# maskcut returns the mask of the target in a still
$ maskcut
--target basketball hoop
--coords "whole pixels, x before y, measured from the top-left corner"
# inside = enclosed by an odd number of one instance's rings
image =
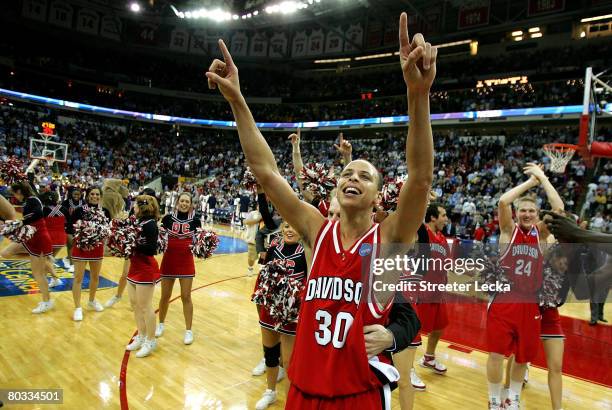
[[[55,160],[53,155],[46,155],[44,160],[46,161],[48,166],[51,167],[52,167]]]
[[[551,171],[555,173],[564,173],[567,165],[572,158],[579,146],[573,144],[555,143],[545,144],[543,148],[544,153],[549,157],[551,161],[550,166]]]

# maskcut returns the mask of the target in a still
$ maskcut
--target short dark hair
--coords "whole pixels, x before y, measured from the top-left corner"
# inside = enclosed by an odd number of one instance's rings
[[[425,219],[426,223],[431,222],[431,218],[437,218],[441,215],[440,214],[439,208],[445,209],[443,205],[440,203],[436,202],[432,202],[427,207]]]
[[[95,185],[92,185],[87,188],[85,192],[85,199],[86,201],[90,193],[94,190],[98,190],[101,198],[103,195],[102,190],[99,186]]]
[[[18,181],[20,182],[16,182],[11,185],[11,191],[14,193],[18,191],[19,192],[26,198],[36,195],[32,187],[29,182],[25,181]]]
[[[154,196],[146,195],[139,195],[136,199],[136,203],[139,210],[138,214],[139,218],[149,218],[159,220],[160,216],[159,206],[157,201]]]
[[[39,198],[44,206],[54,206],[58,204],[59,198],[58,194],[56,192],[52,191],[47,191],[40,194]]]
[[[146,195],[154,197],[156,197],[156,191],[153,189],[149,187],[145,187],[139,194],[140,195]]]

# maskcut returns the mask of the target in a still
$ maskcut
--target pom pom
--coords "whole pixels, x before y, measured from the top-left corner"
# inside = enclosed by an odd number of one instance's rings
[[[563,287],[564,279],[564,275],[556,271],[549,266],[546,266],[543,272],[543,280],[541,289],[538,293],[539,305],[548,308],[556,308],[563,302],[560,294]]]
[[[168,245],[168,231],[167,229],[163,227],[159,227],[158,232],[157,249],[157,253],[165,253]]]
[[[386,212],[393,211],[396,209],[400,191],[405,181],[406,177],[398,177],[392,181],[385,184],[382,189],[381,194],[381,205]]]
[[[126,259],[128,259],[134,252],[138,237],[142,229],[138,222],[136,217],[133,215],[128,218],[123,220],[117,219],[112,219],[110,226],[110,235],[107,244],[112,255]]]
[[[263,267],[259,274],[258,285],[253,294],[251,300],[257,304],[266,308],[274,322],[275,330],[281,326],[296,321],[298,317],[299,309],[300,294],[304,287],[302,282],[290,277],[289,270],[286,260],[272,260]]]
[[[213,253],[217,248],[219,244],[219,240],[215,232],[203,229],[199,227],[193,237],[192,243],[190,246],[191,251],[195,257],[202,259],[206,259],[212,256]]]
[[[254,174],[253,173],[250,169],[251,168],[247,167],[244,173],[243,177],[242,184],[245,188],[246,189],[252,192],[256,192],[257,190],[257,181]]]
[[[491,288],[495,288],[496,284],[501,284],[502,286],[507,284],[512,286],[512,282],[508,277],[505,272],[507,268],[501,264],[499,258],[495,257],[491,257],[485,256],[483,266],[484,264],[484,269],[480,272],[478,280],[482,284],[487,285]]]
[[[328,197],[330,192],[336,187],[336,180],[334,177],[330,177],[328,172],[322,163],[311,163],[304,166],[300,173],[300,178],[302,179],[304,188],[312,194],[315,198],[324,199]]]
[[[25,174],[23,170],[23,161],[14,156],[11,156],[5,161],[0,162],[0,177],[6,185],[10,185],[16,182],[27,179]]]
[[[108,221],[102,209],[98,208],[88,208],[86,211],[83,219],[77,221],[74,225],[74,242],[80,249],[87,250],[91,250],[99,246],[110,234],[110,229]]]
[[[23,221],[19,220],[8,220],[1,224],[0,225],[0,236],[5,236],[12,241],[22,243],[26,242],[32,238],[36,232],[36,228],[32,226],[23,224]]]

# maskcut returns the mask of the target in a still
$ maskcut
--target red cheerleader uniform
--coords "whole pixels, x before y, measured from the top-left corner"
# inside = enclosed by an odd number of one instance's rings
[[[94,248],[89,250],[81,249],[75,240],[72,250],[72,259],[83,261],[98,261],[103,259],[104,253],[104,242],[102,242]],[[70,218],[70,223],[73,227],[78,220],[86,220],[88,211],[91,205],[87,204],[75,209]],[[110,219],[110,213],[106,208],[102,208],[107,218]]]
[[[195,275],[195,269],[194,258],[190,248],[196,230],[201,227],[201,223],[200,218],[196,216],[195,212],[184,213],[175,211],[174,213],[165,215],[161,223],[168,232],[168,245],[163,257],[161,264],[161,274],[162,278],[193,278]]]
[[[66,214],[65,209],[60,205],[53,207],[44,207],[45,221],[54,250],[65,246],[67,239],[65,230]]]
[[[153,285],[160,280],[160,272],[158,264],[154,256],[157,252],[158,228],[154,219],[149,219],[140,222],[142,230],[139,236],[136,248],[134,253],[130,258],[130,266],[127,278],[129,282],[135,285]]]
[[[33,256],[42,256],[44,257],[52,255],[53,251],[51,239],[48,232],[44,217],[43,206],[40,200],[36,197],[32,196],[27,199],[23,209],[23,224],[33,226],[36,230],[34,236],[23,244],[28,253]]]
[[[266,263],[275,260],[285,260],[289,269],[289,276],[305,284],[306,280],[306,272],[307,266],[303,247],[300,243],[290,244],[285,244],[283,240],[269,247],[267,252]],[[259,309],[259,322],[261,327],[284,334],[295,336],[297,327],[297,322],[289,323],[275,329],[275,321],[271,316],[268,310],[264,305]],[[255,288],[256,290],[259,285],[259,276]]]

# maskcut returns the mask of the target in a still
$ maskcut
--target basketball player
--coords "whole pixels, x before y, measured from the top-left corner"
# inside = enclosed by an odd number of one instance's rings
[[[500,196],[498,212],[500,225],[500,262],[506,269],[506,274],[513,284],[510,292],[497,294],[489,306],[487,317],[487,336],[489,351],[487,366],[487,376],[489,387],[489,409],[519,409],[520,398],[527,362],[533,361],[537,352],[541,326],[541,316],[536,298],[536,294],[541,285],[544,259],[539,245],[546,242],[550,234],[544,223],[538,219],[538,209],[534,199],[522,195],[530,189],[542,184],[554,212],[561,212],[564,206],[562,200],[539,166],[530,162],[523,170],[530,179]],[[515,362],[512,368],[509,393],[509,397],[502,404],[501,395],[504,356],[510,352],[515,352]],[[517,222],[512,220],[512,205],[516,200]]]
[[[129,282],[128,289],[131,304],[134,310],[135,321],[139,332],[125,349],[129,351],[139,350],[135,356],[139,358],[149,356],[155,349],[157,345],[155,337],[155,324],[156,318],[152,302],[155,285],[160,279],[160,272],[157,261],[154,257],[157,252],[158,232],[157,221],[160,217],[159,206],[154,196],[141,195],[136,198],[135,214],[142,229],[138,239],[135,251],[130,258],[130,266],[127,278]]]
[[[379,375],[387,381],[379,380],[370,367],[365,348],[363,325],[385,324],[390,308],[384,303],[360,303],[362,287],[361,258],[356,250],[364,244],[366,249],[380,243],[412,243],[425,215],[426,204],[433,173],[433,145],[429,113],[429,91],[436,72],[435,64],[437,51],[418,34],[409,43],[406,14],[402,13],[400,20],[400,61],[408,93],[408,103],[411,122],[406,143],[406,159],[410,178],[401,190],[397,210],[380,224],[372,223],[372,213],[383,180],[372,163],[362,160],[351,161],[343,170],[338,181],[338,199],[341,209],[339,222],[326,221],[316,208],[299,200],[278,170],[273,154],[259,130],[240,91],[238,71],[223,41],[218,41],[225,61],[215,60],[207,73],[210,88],[218,88],[230,105],[236,121],[240,140],[247,162],[266,193],[285,219],[314,251],[305,298],[302,303],[289,375],[292,382],[287,401],[287,408],[345,408],[378,409],[382,407],[381,391],[386,382],[397,379],[397,371],[387,368],[375,358],[371,358],[372,365],[383,370]],[[321,288],[328,277],[340,282],[341,300],[334,299]],[[386,385],[384,397],[390,399],[390,391]]]
[[[275,329],[275,325],[266,306],[260,306],[258,310],[262,336],[262,340],[266,370],[267,388],[262,397],[256,404],[256,410],[263,410],[276,401],[276,385],[279,374],[281,353],[285,363],[290,363],[296,331],[297,323],[290,323]],[[289,273],[290,277],[305,284],[307,271],[306,260],[303,247],[300,243],[300,238],[294,229],[284,221],[281,225],[282,239],[269,247],[267,251],[266,263],[276,260],[285,260],[290,268]]]
[[[22,253],[24,249],[30,256],[32,274],[40,290],[43,299],[31,313],[37,314],[44,313],[51,309],[54,305],[50,298],[49,290],[46,275],[46,262],[48,257],[52,255],[53,251],[51,240],[45,222],[42,203],[35,193],[31,185],[26,181],[21,181],[11,185],[11,191],[16,200],[20,202],[25,202],[23,209],[23,224],[32,226],[37,229],[34,235],[28,242],[18,243],[11,243],[0,252],[0,258],[5,259],[15,254]]]
[[[162,226],[168,230],[168,247],[163,257],[160,270],[162,282],[162,288],[159,306],[159,321],[155,333],[155,337],[162,337],[164,330],[164,325],[175,280],[179,279],[185,324],[184,345],[192,344],[194,339],[192,330],[193,312],[193,305],[191,297],[191,291],[195,270],[194,257],[190,250],[190,246],[197,229],[201,227],[201,220],[200,215],[196,215],[191,196],[188,192],[183,192],[178,197],[174,211],[164,216],[162,220]]]
[[[261,213],[257,209],[257,203],[253,202],[251,205],[251,211],[246,216],[244,223],[246,227],[245,236],[245,241],[247,242],[248,250],[247,260],[248,266],[247,275],[251,277],[254,273],[254,267],[255,263],[258,259],[258,255],[256,249],[256,236],[260,222],[262,221]]]
[[[446,374],[447,367],[435,359],[435,351],[443,331],[448,325],[448,319],[446,306],[443,292],[428,292],[422,295],[425,297],[416,304],[417,313],[421,323],[421,332],[429,335],[425,355],[419,362],[421,367],[430,369],[437,374]],[[427,208],[425,222],[420,228],[426,238],[428,246],[428,257],[433,263],[433,268],[426,272],[424,278],[428,283],[443,284],[447,283],[447,273],[442,268],[444,260],[450,256],[450,250],[445,236],[441,233],[448,220],[445,208],[440,203],[431,203]],[[435,260],[442,262],[437,270]]]
[[[62,203],[63,207],[68,210],[68,220],[76,208],[85,204],[81,197],[82,195],[80,188],[76,186],[70,186],[67,191],[67,198]],[[74,272],[74,265],[72,259],[72,253],[74,229],[71,224],[67,223],[65,228],[66,234],[66,238],[67,256],[64,260],[64,265],[68,268],[69,272]]]
[[[83,313],[81,305],[81,288],[85,270],[88,263],[90,272],[88,308],[97,312],[102,312],[105,308],[95,299],[104,252],[104,244],[102,241],[99,245],[90,250],[81,249],[75,242],[72,252],[72,258],[74,262],[75,272],[72,289],[73,298],[75,306],[75,310],[72,317],[74,321],[83,321]],[[92,186],[86,190],[85,200],[85,204],[76,208],[69,219],[69,225],[72,226],[78,221],[87,219],[90,208],[97,208],[102,209],[106,217],[110,219],[110,215],[109,211],[101,206],[101,189],[95,186]]]

